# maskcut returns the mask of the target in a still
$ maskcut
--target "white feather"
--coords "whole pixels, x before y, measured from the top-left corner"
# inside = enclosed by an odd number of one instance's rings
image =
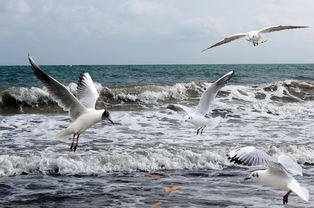
[[[288,184],[288,188],[295,193],[301,198],[306,201],[309,201],[309,194],[308,190],[304,187],[300,186],[300,184],[295,180],[291,180]]]
[[[77,97],[82,104],[87,108],[95,108],[96,102],[99,96],[99,94],[91,77],[88,72],[84,72],[81,76],[81,78],[78,84],[77,89]]]

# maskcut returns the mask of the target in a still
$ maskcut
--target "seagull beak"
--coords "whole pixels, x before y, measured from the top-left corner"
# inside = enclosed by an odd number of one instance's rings
[[[247,177],[243,180],[247,180],[251,179],[251,177]]]
[[[109,117],[107,120],[114,125],[114,123]]]

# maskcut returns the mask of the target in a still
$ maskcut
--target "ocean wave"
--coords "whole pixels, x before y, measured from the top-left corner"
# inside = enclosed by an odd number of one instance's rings
[[[69,153],[63,154],[52,152],[53,148],[48,147],[42,155],[29,155],[25,156],[5,155],[0,155],[0,177],[7,176],[35,174],[54,175],[101,175],[116,172],[125,172],[142,171],[149,172],[156,171],[179,170],[221,170],[230,166],[236,165],[228,161],[225,154],[230,148],[224,148],[209,150],[190,150],[184,149],[173,151],[165,149],[158,149],[142,151],[124,152],[97,152],[91,151],[81,155]],[[273,145],[264,150],[274,157],[284,154],[290,155],[298,160],[299,163],[305,165],[314,165],[314,156],[311,148],[303,145]]]
[[[100,84],[96,82],[96,88],[100,93],[100,97],[96,105],[101,108],[104,107],[127,104],[136,105],[149,105],[168,104],[184,102],[187,103],[191,102],[195,103],[204,91],[211,83],[199,82],[191,82],[189,83],[178,83],[174,85],[136,85],[128,86],[104,87]],[[228,100],[231,102],[250,102],[254,104],[258,107],[262,101],[268,103],[299,103],[305,101],[310,101],[314,100],[314,82],[307,82],[292,80],[286,80],[274,83],[255,85],[256,86],[233,85],[226,85],[218,94],[218,100]],[[28,107],[33,109],[44,108],[48,106],[58,108],[57,105],[49,95],[46,88],[38,88],[34,87],[28,88],[18,87],[0,88],[0,107],[15,108],[18,112]],[[76,91],[76,84],[71,82],[67,87],[74,95]]]
[[[272,155],[274,154],[278,156],[283,154],[290,155],[298,159],[298,162],[302,164],[311,165],[313,166],[314,164],[314,152],[312,146],[311,148],[311,144],[307,145],[299,145],[283,144],[273,145],[270,148],[270,152]]]
[[[195,169],[221,169],[226,161],[224,157],[209,151],[197,153],[190,150],[180,150],[176,152],[172,152],[167,150],[159,150],[151,151],[142,151],[118,153],[111,154],[107,152],[94,153],[85,155],[68,154],[60,155],[50,154],[52,155],[28,156],[0,155],[0,176],[9,176],[27,174],[63,175],[99,175],[112,172],[151,171],[165,170],[184,169],[192,170]]]
[[[224,89],[231,91],[231,96],[236,99],[253,102],[260,100],[265,100],[271,102],[271,101],[285,103],[299,102],[311,100],[314,100],[314,82],[307,82],[291,80],[287,80],[283,81],[279,81],[275,83],[271,83],[252,86],[233,86],[227,85]]]
[[[165,101],[178,100],[199,95],[201,91],[204,84],[200,83],[190,82],[192,83],[179,83],[172,86],[164,85],[144,85],[126,86],[118,87],[106,88],[101,91],[101,98],[107,102],[122,103],[136,103],[153,104],[157,104],[158,102]]]

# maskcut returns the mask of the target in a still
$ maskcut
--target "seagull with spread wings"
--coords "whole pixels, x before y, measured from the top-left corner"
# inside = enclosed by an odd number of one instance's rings
[[[231,151],[227,154],[228,159],[232,162],[249,166],[261,166],[267,168],[266,170],[257,170],[253,172],[246,178],[243,180],[248,180],[250,179],[273,187],[279,189],[285,190],[289,191],[283,196],[283,204],[288,204],[288,196],[292,191],[305,201],[309,201],[309,193],[307,189],[299,184],[294,178],[293,175],[298,175],[302,176],[302,168],[295,160],[290,157],[286,155],[281,155],[276,159],[270,156],[266,153],[251,146],[246,147],[238,148]]]
[[[230,71],[224,75],[212,84],[206,90],[202,95],[198,104],[195,109],[185,106],[177,104],[171,105],[169,106],[172,106],[177,109],[182,110],[187,114],[187,120],[185,121],[189,122],[198,128],[196,134],[202,134],[205,127],[214,123],[212,118],[210,118],[206,115],[210,112],[211,105],[218,92],[232,77],[234,73],[234,71]]]
[[[201,51],[203,52],[214,47],[221,46],[219,45],[225,44],[238,39],[243,38],[244,38],[250,42],[252,42],[254,46],[256,46],[260,43],[263,43],[267,41],[267,40],[262,38],[261,35],[263,33],[267,33],[284,30],[293,29],[308,28],[308,26],[284,26],[280,25],[278,26],[274,26],[262,29],[263,30],[258,30],[252,31],[245,33],[241,33],[229,36],[209,47]]]
[[[42,71],[38,65],[34,61],[31,56],[27,56],[32,67],[33,71],[35,75],[43,84],[47,89],[49,93],[52,97],[58,104],[63,110],[68,111],[71,118],[73,122],[71,123],[69,127],[57,134],[57,138],[64,139],[68,138],[69,136],[73,135],[72,143],[70,148],[72,152],[77,150],[78,144],[79,135],[93,125],[102,120],[106,120],[114,124],[110,117],[110,113],[106,109],[98,110],[95,109],[96,102],[99,96],[99,95],[91,77],[88,72],[82,73],[77,86],[77,93],[76,97],[62,84]]]

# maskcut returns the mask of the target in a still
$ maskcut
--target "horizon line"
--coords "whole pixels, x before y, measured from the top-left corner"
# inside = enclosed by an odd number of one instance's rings
[[[128,66],[132,65],[137,66],[144,65],[142,66],[149,65],[284,65],[288,64],[295,65],[300,65],[305,64],[307,65],[314,64],[314,61],[313,63],[307,62],[303,62],[305,63],[211,63],[213,64],[207,63],[166,63],[150,64],[146,63],[148,64],[38,64],[41,66]],[[9,64],[5,65],[0,65],[0,67],[5,66],[29,66],[28,64],[22,64],[14,65]]]

